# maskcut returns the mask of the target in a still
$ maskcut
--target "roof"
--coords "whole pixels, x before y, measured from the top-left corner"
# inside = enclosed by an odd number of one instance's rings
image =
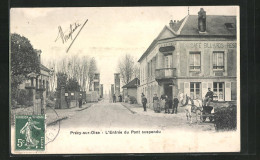
[[[47,71],[47,72],[52,71],[46,67],[42,64],[40,64],[40,69]]]
[[[165,26],[160,34],[153,41],[148,48],[143,54],[138,61],[139,62],[145,57],[147,56],[158,41],[160,36],[165,29],[167,29],[172,32],[175,36],[171,38],[176,38],[182,36],[200,36],[198,37],[205,36],[236,36],[236,27],[237,29],[236,22],[236,16],[213,15],[207,15],[206,18],[206,32],[201,34],[198,30],[198,15],[188,15],[181,20],[175,23],[174,24],[172,28],[167,26]],[[227,23],[231,23],[234,27],[234,29],[229,29],[226,25]]]
[[[123,88],[138,88],[136,87],[140,84],[140,80],[138,78],[134,78],[134,79],[122,87]]]
[[[213,15],[207,15],[206,18],[206,33],[203,33],[203,35],[209,35],[228,36],[235,36],[236,34],[236,16],[231,16]],[[200,35],[202,34],[198,32],[198,16],[196,15],[189,15],[184,25],[179,32],[179,35]],[[228,29],[225,24],[227,23],[231,23],[234,24],[235,29]]]

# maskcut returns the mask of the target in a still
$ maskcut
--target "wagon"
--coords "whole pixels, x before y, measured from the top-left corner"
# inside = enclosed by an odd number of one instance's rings
[[[204,123],[207,118],[208,117],[211,123],[214,119],[213,107],[211,106],[203,106],[203,108],[201,116],[202,121],[203,121]]]

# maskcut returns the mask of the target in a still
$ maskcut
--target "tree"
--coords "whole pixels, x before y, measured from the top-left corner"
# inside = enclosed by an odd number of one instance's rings
[[[123,82],[125,84],[129,83],[131,80],[137,76],[138,76],[138,75],[136,71],[137,71],[134,60],[133,56],[132,56],[129,54],[125,54],[123,58],[119,60],[118,67],[119,72]]]
[[[13,33],[15,34],[11,34],[11,74],[14,75],[24,75],[26,78],[28,74],[33,72],[35,73],[39,73],[40,71],[40,66],[38,57],[36,51],[31,44],[29,40],[25,37],[19,35],[19,34]]]
[[[67,83],[67,78],[68,78],[67,74],[62,72],[58,72],[57,75],[57,89],[59,90],[62,86],[65,87]]]
[[[27,79],[29,74],[35,72],[33,73],[39,74],[40,72],[40,63],[37,55],[37,51],[34,49],[29,40],[25,37],[15,33],[11,35],[11,90],[12,98],[17,99],[16,95],[17,91],[19,85],[23,83],[23,81]]]
[[[80,91],[80,86],[76,78],[69,78],[69,79],[66,86],[66,90],[71,91]]]

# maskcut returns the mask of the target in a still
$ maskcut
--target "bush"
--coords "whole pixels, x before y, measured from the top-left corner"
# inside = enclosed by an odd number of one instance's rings
[[[31,97],[32,97],[31,93],[27,90],[25,89],[21,89],[18,94],[17,103],[21,105],[24,105],[29,106],[33,105]]]
[[[237,106],[235,105],[234,105],[227,107],[223,107],[217,110],[217,111],[215,110],[214,118],[215,128],[217,131],[220,130],[234,130],[236,129],[237,121]]]
[[[136,98],[132,96],[129,97],[130,104],[136,104],[137,102]]]

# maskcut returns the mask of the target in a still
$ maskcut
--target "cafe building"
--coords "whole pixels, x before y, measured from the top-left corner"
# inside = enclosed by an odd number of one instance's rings
[[[206,11],[201,8],[197,15],[188,15],[179,21],[170,21],[169,26],[165,26],[159,34],[153,41],[148,48],[143,54],[138,61],[140,64],[140,85],[138,88],[138,102],[141,103],[141,93],[145,94],[148,100],[148,104],[152,102],[152,96],[156,93],[159,97],[164,94],[170,97],[177,96],[181,92],[188,95],[193,99],[205,97],[209,87],[214,93],[214,101],[231,101],[236,100],[237,96],[237,40],[236,33],[237,29],[236,20],[236,16],[214,15],[206,15]]]

